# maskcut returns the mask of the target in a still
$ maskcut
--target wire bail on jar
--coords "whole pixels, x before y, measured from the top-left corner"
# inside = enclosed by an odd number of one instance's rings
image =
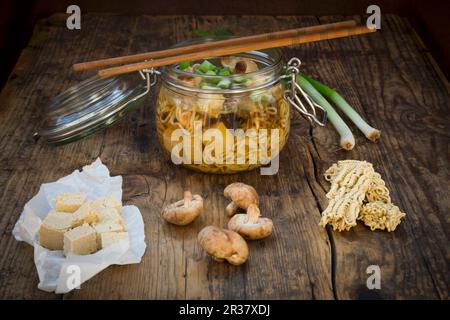
[[[300,72],[299,68],[301,64],[301,60],[295,57],[289,60],[286,70],[286,74],[282,76],[282,78],[289,79],[288,86],[284,93],[284,98],[307,119],[311,124],[315,123],[321,126],[325,126],[327,117],[326,111],[323,107],[318,104],[305,92],[297,82],[297,76]],[[320,109],[324,115],[320,121],[317,115],[317,109]],[[301,98],[302,96],[305,101],[304,103]]]
[[[138,97],[142,97],[149,93],[152,86],[153,86],[157,83],[158,77],[161,73],[161,72],[153,68],[149,68],[151,69],[143,69],[138,71],[142,79],[146,81],[146,91],[139,95]]]

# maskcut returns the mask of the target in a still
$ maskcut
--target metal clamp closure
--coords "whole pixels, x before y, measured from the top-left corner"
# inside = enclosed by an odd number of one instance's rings
[[[161,73],[161,72],[153,68],[149,68],[151,69],[146,69],[140,70],[138,71],[142,79],[146,81],[146,91],[143,93],[138,96],[141,97],[145,95],[150,92],[151,87],[155,85],[157,83],[158,77]]]
[[[294,57],[289,60],[286,70],[286,74],[281,77],[285,79],[289,79],[287,88],[284,93],[284,98],[308,120],[311,124],[315,123],[321,126],[325,126],[327,117],[325,109],[314,101],[301,87],[297,82],[297,76],[300,72],[299,67],[300,69],[301,62],[298,58]],[[322,111],[323,115],[321,120],[318,119],[317,113],[317,109],[320,109]],[[303,98],[303,102],[301,98]]]

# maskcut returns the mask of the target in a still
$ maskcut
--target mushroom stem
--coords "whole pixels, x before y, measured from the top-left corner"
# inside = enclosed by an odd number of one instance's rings
[[[232,201],[226,208],[226,211],[229,217],[233,216],[239,208],[246,210],[251,203],[257,204],[259,203],[259,199],[258,195],[256,191],[253,187],[240,182],[235,182],[227,186],[224,190],[224,196]]]
[[[239,207],[237,206],[235,202],[233,202],[233,201],[229,203],[226,208],[227,215],[231,217],[232,216],[236,213]]]
[[[257,205],[253,204],[250,204],[247,210],[247,223],[252,224],[256,224],[258,221],[260,217],[260,211]]]
[[[197,218],[199,214],[203,213],[203,200],[201,196],[197,194],[193,195],[190,191],[185,191],[183,199],[170,204],[163,209],[162,214],[163,218],[168,222],[173,224],[182,226],[190,223]]]
[[[184,207],[189,207],[191,203],[192,199],[192,193],[189,191],[185,191],[184,194]]]

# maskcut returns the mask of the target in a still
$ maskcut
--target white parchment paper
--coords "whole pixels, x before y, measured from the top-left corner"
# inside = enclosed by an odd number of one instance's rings
[[[59,293],[66,293],[85,282],[104,269],[111,265],[116,264],[122,265],[139,263],[146,249],[144,223],[139,209],[135,206],[124,206],[121,214],[125,221],[126,228],[129,233],[130,242],[123,240],[116,244],[90,255],[81,256],[73,255],[64,256],[62,251],[53,251],[46,249],[39,245],[37,237],[41,223],[50,210],[55,208],[54,198],[61,192],[84,192],[90,200],[103,196],[113,195],[118,199],[122,199],[122,176],[111,177],[108,168],[98,159],[91,164],[84,167],[82,171],[76,170],[71,174],[60,179],[55,182],[43,184],[38,192],[26,205],[13,230],[13,234],[18,241],[25,241],[34,247],[34,259],[39,278],[38,288],[45,291]]]

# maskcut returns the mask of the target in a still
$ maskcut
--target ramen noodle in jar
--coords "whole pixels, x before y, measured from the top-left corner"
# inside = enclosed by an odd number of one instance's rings
[[[195,170],[211,173],[233,173],[256,168],[262,165],[268,165],[278,154],[287,142],[290,124],[290,106],[283,96],[285,86],[280,79],[283,69],[281,55],[278,49],[249,52],[233,56],[215,58],[198,61],[188,61],[165,68],[162,73],[163,80],[157,101],[156,116],[157,133],[162,146],[173,162]]]

